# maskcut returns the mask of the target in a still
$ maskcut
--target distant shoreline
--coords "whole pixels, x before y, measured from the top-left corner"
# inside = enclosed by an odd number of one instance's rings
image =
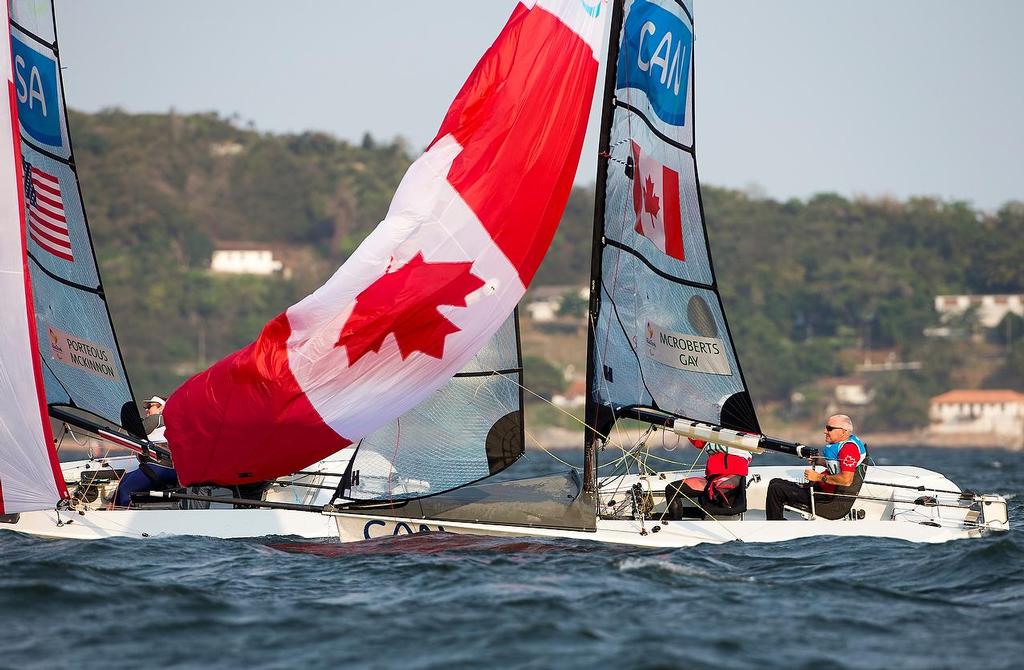
[[[869,432],[862,436],[870,447],[880,448],[895,447],[962,448],[1017,451],[1022,449],[1010,446],[1006,437],[999,435],[978,435],[966,434],[932,435],[923,430],[915,431]],[[553,451],[566,451],[583,448],[583,432],[552,427],[529,431],[527,438],[527,450],[538,449],[537,442],[545,449]],[[805,427],[799,428],[791,427],[770,427],[767,432],[772,435],[812,446],[821,446],[822,437]],[[640,431],[630,430],[613,435],[613,441],[622,444],[628,442],[633,445],[640,436]],[[663,441],[672,441],[675,436],[667,433],[663,436],[658,434],[651,438],[651,445],[661,446]]]

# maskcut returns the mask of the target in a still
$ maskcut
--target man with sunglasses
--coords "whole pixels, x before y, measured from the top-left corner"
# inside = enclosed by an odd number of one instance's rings
[[[132,493],[150,490],[163,490],[177,486],[176,472],[169,464],[162,465],[139,456],[140,464],[139,468],[126,473],[119,483],[115,497],[115,505],[119,507],[130,507]],[[167,440],[164,435],[165,426],[162,414],[165,402],[162,397],[154,396],[143,404],[145,415],[143,419],[143,426],[151,443],[166,445]]]
[[[811,460],[812,465],[826,465],[826,470],[820,473],[812,467],[803,471],[808,483],[802,484],[777,478],[770,482],[766,498],[766,519],[771,520],[783,520],[783,507],[787,505],[810,511],[812,490],[814,493],[814,515],[832,520],[842,518],[848,514],[863,483],[866,470],[867,451],[864,442],[855,434],[852,419],[846,415],[838,414],[829,417],[824,427],[825,446],[820,455]]]

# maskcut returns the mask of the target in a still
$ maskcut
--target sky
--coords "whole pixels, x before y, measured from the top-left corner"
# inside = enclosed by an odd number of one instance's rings
[[[701,181],[778,199],[803,198],[825,191],[849,196],[935,196],[993,210],[1009,200],[1024,200],[1024,42],[1018,36],[1024,21],[1024,2],[1013,0],[775,0],[695,0],[696,144]],[[382,140],[403,136],[417,152],[432,139],[450,102],[482,53],[497,35],[514,6],[515,0],[147,0],[56,0],[66,98],[71,107],[89,112],[116,106],[129,112],[216,111],[267,132],[323,131],[356,142],[367,132]],[[577,182],[593,183],[596,164],[598,114],[595,108]]]

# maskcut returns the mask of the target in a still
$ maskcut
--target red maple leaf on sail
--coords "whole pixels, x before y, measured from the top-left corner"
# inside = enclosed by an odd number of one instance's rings
[[[404,361],[416,350],[439,359],[443,357],[445,337],[460,330],[437,310],[442,305],[466,307],[466,296],[483,286],[484,281],[471,272],[472,262],[451,262],[429,263],[424,261],[422,253],[418,253],[412,259],[400,268],[385,274],[358,295],[354,309],[342,329],[335,346],[346,346],[350,366],[370,351],[378,352],[386,336],[393,333]]]
[[[644,185],[643,199],[644,211],[648,213],[653,217],[657,217],[660,207],[660,198],[656,195],[653,181],[650,176],[647,176]]]

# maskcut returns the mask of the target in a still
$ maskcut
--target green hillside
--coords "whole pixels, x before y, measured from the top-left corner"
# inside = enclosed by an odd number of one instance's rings
[[[367,136],[358,146],[323,134],[276,135],[258,132],[216,115],[128,114],[115,110],[94,114],[72,113],[70,118],[84,199],[116,328],[139,395],[170,391],[193,371],[252,340],[264,322],[323,282],[385,214],[392,195],[414,152],[401,141],[378,142]],[[921,330],[937,321],[931,303],[937,293],[1015,293],[1024,290],[1020,259],[1024,257],[1024,204],[1011,202],[995,213],[982,213],[969,205],[922,198],[907,201],[855,199],[825,193],[805,201],[776,202],[706,185],[702,189],[717,274],[741,359],[756,402],[785,401],[793,390],[814,379],[847,372],[850,349],[887,348],[927,361],[925,370],[899,379],[892,397],[940,389],[971,356],[969,343],[926,340]],[[589,275],[593,190],[574,189],[564,219],[535,285],[585,285]],[[294,271],[290,278],[222,277],[206,271],[216,242],[258,242],[274,249]],[[1024,377],[1011,343],[1001,351],[995,379],[1014,381]]]

